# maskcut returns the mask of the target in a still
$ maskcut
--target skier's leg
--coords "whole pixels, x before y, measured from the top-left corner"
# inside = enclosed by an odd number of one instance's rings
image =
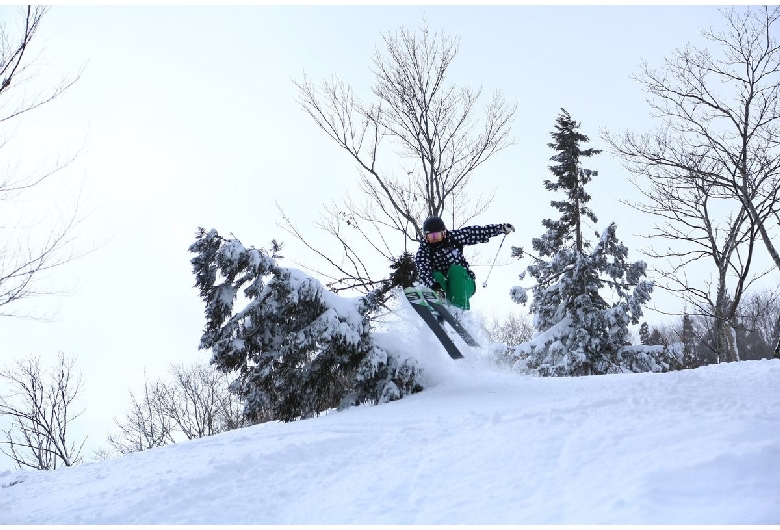
[[[455,306],[466,310],[470,309],[469,299],[474,293],[476,289],[476,284],[469,274],[466,268],[458,264],[454,264],[448,269],[446,287],[447,297],[450,303]]]
[[[433,271],[432,275],[433,275],[434,280],[440,284],[442,286],[445,291],[446,294],[448,287],[447,277],[440,271]]]
[[[446,296],[448,287],[447,278],[441,271],[433,271],[433,276],[434,280],[438,282],[443,288]],[[443,322],[443,318],[440,314],[437,318],[440,323]]]

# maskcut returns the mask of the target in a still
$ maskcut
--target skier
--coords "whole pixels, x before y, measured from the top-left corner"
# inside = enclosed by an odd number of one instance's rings
[[[437,216],[430,216],[424,222],[422,227],[425,239],[420,245],[415,257],[420,283],[438,292],[440,296],[445,297],[455,306],[465,310],[470,310],[469,300],[476,290],[475,276],[463,254],[463,246],[488,242],[491,237],[512,232],[516,229],[508,223],[479,226],[468,226],[456,230],[448,231],[442,219]]]

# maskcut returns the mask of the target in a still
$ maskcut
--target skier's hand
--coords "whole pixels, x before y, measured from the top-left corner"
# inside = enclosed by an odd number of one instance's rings
[[[503,229],[505,234],[508,234],[515,231],[515,229],[512,224],[508,223],[504,223],[503,225]]]
[[[446,299],[446,294],[442,286],[436,281],[433,281],[435,282],[431,285],[431,289],[436,292],[438,296],[442,299]]]

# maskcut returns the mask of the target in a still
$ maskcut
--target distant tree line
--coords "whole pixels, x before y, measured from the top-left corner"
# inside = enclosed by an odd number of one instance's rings
[[[166,445],[187,439],[195,439],[209,436],[252,424],[243,416],[243,405],[239,397],[229,391],[230,378],[204,363],[198,363],[190,365],[174,364],[169,366],[168,376],[151,381],[147,378],[140,394],[130,393],[130,406],[121,419],[115,419],[118,431],[108,436],[107,440],[111,448],[103,454],[128,454]]]
[[[733,341],[737,361],[770,359],[775,356],[775,346],[780,336],[780,328],[778,324],[780,317],[780,299],[775,291],[755,291],[740,304],[740,311],[736,317]],[[647,322],[643,322],[639,330],[640,344],[668,346],[678,342],[683,344],[685,349],[685,368],[690,368],[727,361],[721,357],[716,340],[718,329],[714,318],[703,315],[692,315],[685,313],[677,320],[670,323],[654,326],[650,326]]]

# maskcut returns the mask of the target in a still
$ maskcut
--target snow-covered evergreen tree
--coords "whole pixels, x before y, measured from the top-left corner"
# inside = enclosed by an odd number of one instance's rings
[[[532,340],[518,346],[515,353],[525,366],[543,375],[582,375],[612,372],[624,369],[644,371],[669,369],[663,358],[668,352],[663,348],[628,348],[629,325],[637,324],[642,314],[642,305],[649,300],[653,285],[645,279],[647,266],[641,261],[631,263],[627,260],[628,250],[616,237],[616,224],[612,223],[601,233],[593,247],[584,234],[584,218],[596,222],[596,216],[586,205],[590,198],[583,187],[598,173],[581,167],[581,158],[597,155],[599,150],[581,148],[581,144],[588,141],[588,137],[578,132],[579,126],[563,108],[558,118],[550,147],[556,150],[550,171],[558,177],[556,182],[544,181],[548,190],[565,192],[565,200],[550,202],[562,214],[558,220],[545,219],[542,224],[547,229],[543,236],[532,241],[536,256],[526,270],[537,282],[532,288],[533,297],[530,307],[537,333]],[[517,303],[527,303],[526,289],[514,287],[511,295]]]
[[[369,316],[381,303],[383,291],[374,291],[365,296],[351,299],[339,297],[323,288],[319,281],[298,270],[280,267],[274,257],[264,250],[244,247],[239,240],[223,238],[214,230],[207,232],[201,228],[189,251],[197,254],[191,261],[201,297],[206,304],[206,324],[199,348],[212,350],[212,362],[220,371],[238,374],[230,389],[245,399],[245,413],[249,418],[266,417],[286,421],[313,416],[327,409],[356,403],[390,401],[422,389],[417,382],[419,368],[408,360],[401,362],[390,352],[376,346],[371,336]],[[235,307],[240,291],[246,304],[240,308]]]

